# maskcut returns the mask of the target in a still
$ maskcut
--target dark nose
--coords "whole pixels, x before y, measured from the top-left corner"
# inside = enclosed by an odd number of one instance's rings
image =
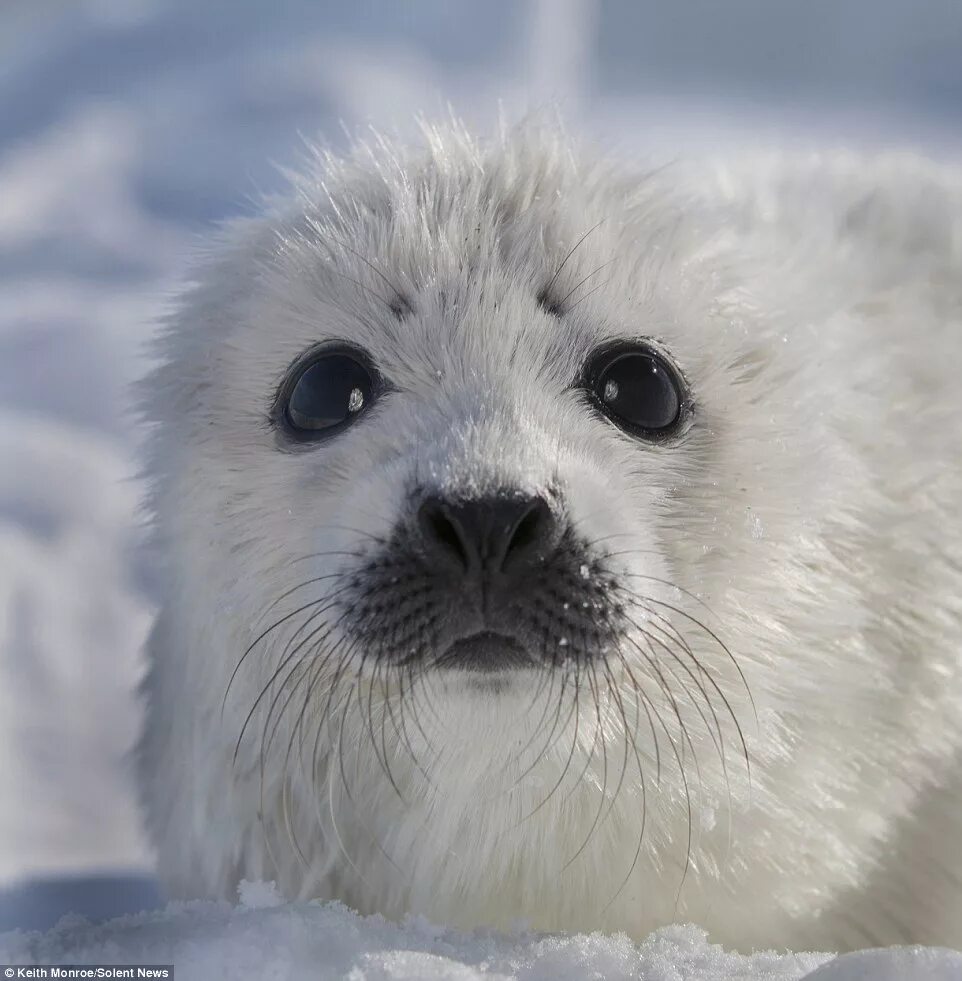
[[[516,573],[528,568],[552,551],[557,542],[557,521],[548,503],[539,496],[501,494],[472,499],[449,500],[439,497],[430,497],[421,504],[418,513],[418,522],[424,547],[429,558],[459,572],[491,575]]]

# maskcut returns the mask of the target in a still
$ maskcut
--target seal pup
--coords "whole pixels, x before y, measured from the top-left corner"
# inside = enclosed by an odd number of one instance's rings
[[[159,339],[159,364],[145,383],[155,559],[165,586],[148,653],[145,728],[139,750],[142,798],[170,896],[233,897],[240,879],[271,879],[288,898],[336,898],[364,913],[419,914],[454,925],[647,933],[663,924],[692,919],[726,946],[844,949],[905,941],[962,945],[960,819],[960,399],[962,195],[954,172],[915,158],[771,155],[632,173],[576,148],[556,130],[531,123],[482,143],[455,125],[426,130],[425,146],[360,145],[344,159],[318,154],[287,196],[223,230]]]

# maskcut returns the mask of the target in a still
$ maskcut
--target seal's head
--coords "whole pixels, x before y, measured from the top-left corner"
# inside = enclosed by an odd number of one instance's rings
[[[468,924],[526,918],[541,926],[646,930],[681,913],[712,922],[727,939],[777,942],[773,916],[812,908],[853,877],[845,861],[793,871],[790,887],[763,847],[787,862],[850,833],[843,814],[826,824],[805,809],[809,792],[842,811],[852,789],[837,751],[842,728],[863,759],[877,748],[895,666],[872,661],[879,697],[858,706],[859,726],[848,729],[852,690],[866,663],[854,575],[860,526],[844,502],[872,511],[874,493],[835,423],[839,403],[854,411],[844,337],[821,330],[839,289],[827,262],[819,291],[800,285],[790,257],[771,255],[764,235],[747,241],[738,220],[670,171],[635,178],[577,158],[559,135],[529,128],[483,148],[456,129],[431,134],[426,153],[358,150],[351,160],[322,163],[265,217],[231,227],[162,340],[163,363],[149,380],[155,508],[168,581],[152,645],[149,721],[142,751],[149,811],[169,883],[180,894],[230,893],[240,876],[275,878],[290,896],[335,895],[358,907],[397,915],[409,909]],[[762,902],[749,922],[724,899],[749,869]]]

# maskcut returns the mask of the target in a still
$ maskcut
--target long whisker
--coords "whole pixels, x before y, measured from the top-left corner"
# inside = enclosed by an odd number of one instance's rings
[[[626,873],[618,888],[603,909],[603,913],[613,904],[630,880],[642,852],[647,821],[647,789],[644,771],[636,743],[632,740],[631,745],[638,770],[642,799],[642,816],[637,845],[630,864]]]
[[[580,666],[576,660],[575,665],[575,690],[572,701],[572,712],[575,716],[574,731],[572,738],[571,747],[561,773],[549,792],[536,807],[521,818],[520,823],[528,820],[544,807],[561,785],[567,775],[572,762],[577,744],[580,725]],[[567,728],[567,722],[563,728]]]
[[[283,656],[280,662],[256,698],[247,715],[242,726],[236,742],[233,757],[234,765],[236,765],[238,753],[244,737],[254,715],[269,691],[285,668],[303,647],[305,643],[309,642],[319,631],[324,629],[324,622],[321,626],[317,628],[304,640]],[[307,620],[310,621],[321,615],[334,604],[332,600],[331,604],[315,611]],[[316,604],[308,604],[307,608]]]
[[[595,230],[603,224],[605,219],[601,219],[584,233],[566,254],[556,269],[553,275],[545,287],[541,290],[541,295],[548,296],[554,284],[567,263],[581,246]]]
[[[335,598],[341,594],[347,587],[343,587],[342,589],[311,601],[299,607],[275,621],[260,633],[244,652],[232,671],[222,700],[221,711],[222,718],[230,691],[240,669],[246,659],[250,655],[260,642],[275,630],[301,613]]]
[[[750,687],[741,668],[733,654],[716,633],[699,620],[690,614],[666,602],[647,596],[644,601],[666,608],[688,620],[701,629],[718,644],[736,669],[752,708],[756,724],[758,723],[757,711]],[[747,757],[747,748],[742,742]]]
[[[598,809],[582,844],[562,868],[562,872],[566,871],[584,851],[592,837],[604,812],[608,778],[608,767],[607,744],[604,738],[601,714],[600,693],[598,689],[594,662],[590,662],[588,677],[596,712],[596,737],[600,736],[603,776]],[[589,757],[589,764],[593,754],[593,748],[592,753]]]
[[[574,293],[594,276],[605,268],[613,263],[616,259],[610,259],[599,266],[580,280],[556,305],[564,311],[567,302]]]
[[[404,291],[363,255],[342,241],[335,239],[334,240],[339,246],[359,259],[369,268],[385,283],[395,296],[397,305],[402,305],[406,309],[409,305],[404,295]]]
[[[668,655],[692,680],[705,701],[714,722],[714,729],[709,723],[699,703],[683,683],[682,684],[689,696],[693,706],[705,725],[707,731],[722,761],[723,769],[725,765],[724,740],[719,719],[707,691],[700,680],[686,663],[668,644],[665,640],[672,640],[672,636],[653,623],[649,627],[643,627],[631,618],[625,617],[640,633],[644,633]],[[666,668],[677,681],[681,682],[671,665],[666,663]],[[662,636],[658,638],[650,632],[654,630]]]
[[[586,292],[582,295],[580,299],[565,311],[570,314],[572,312],[592,295],[610,284],[611,279],[609,278]]]

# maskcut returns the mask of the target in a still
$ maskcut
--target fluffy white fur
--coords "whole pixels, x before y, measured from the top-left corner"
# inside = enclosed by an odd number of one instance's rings
[[[960,571],[962,300],[962,189],[953,172],[911,157],[780,156],[680,165],[634,176],[582,153],[554,129],[530,124],[482,144],[454,126],[426,131],[426,147],[359,146],[347,160],[317,156],[288,198],[225,230],[161,338],[161,364],[146,382],[156,551],[166,587],[149,647],[147,722],[140,749],[143,799],[165,883],[173,896],[233,896],[240,877],[274,879],[288,897],[330,897],[395,918],[411,910],[451,924],[622,931],[641,937],[659,925],[687,918],[729,946],[837,949],[902,942],[962,945]],[[322,638],[276,672],[304,626],[303,604],[332,596],[378,538],[390,534],[413,470],[443,491],[506,481],[536,491],[557,475],[578,532],[608,544],[607,567],[665,614],[659,626],[686,644],[627,648],[625,662],[562,689],[559,678],[489,687],[430,671],[405,690],[391,675],[373,677],[329,610]],[[588,408],[572,384],[590,350],[608,338],[653,338],[673,355],[695,392],[693,426],[675,446],[637,443]],[[333,441],[290,452],[268,423],[274,394],[292,361],[323,339],[346,339],[367,349],[395,387],[374,410]],[[555,282],[571,309],[560,318],[541,308],[536,296],[579,240]],[[322,658],[325,644],[349,653],[339,674]],[[411,302],[400,321],[386,303],[396,286]],[[243,658],[254,639],[291,613]]]

